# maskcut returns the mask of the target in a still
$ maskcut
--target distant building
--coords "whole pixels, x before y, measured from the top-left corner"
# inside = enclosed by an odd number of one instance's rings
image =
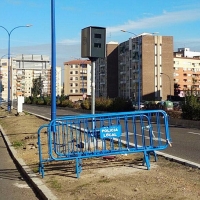
[[[33,86],[33,79],[39,78],[41,75],[41,79],[43,83],[42,94],[42,95],[46,96],[47,95],[51,95],[51,69],[49,57],[44,55],[18,55],[18,56],[11,58],[10,67],[11,65],[10,72],[10,91],[11,95],[10,96],[11,100],[17,98],[17,96],[22,96],[27,97],[32,95],[31,93],[31,89]],[[7,100],[8,94],[8,60],[6,59],[1,59],[1,75],[2,73],[1,79],[2,83],[4,86],[4,90],[1,95],[6,100]],[[61,73],[58,73],[57,76],[56,91],[57,95],[62,93],[61,92]],[[56,67],[56,72],[60,71],[60,67]]]
[[[96,97],[106,97],[113,98],[118,97],[118,42],[110,42],[106,44],[106,59],[98,58],[95,64],[96,69],[95,72],[95,93]]]
[[[86,98],[91,96],[91,61],[87,60],[70,60],[72,61],[65,62],[64,65],[64,94],[69,97],[70,100],[75,101],[82,100]]]
[[[153,100],[158,101],[162,99],[165,100],[170,94],[173,95],[173,36],[159,36],[145,33],[136,37],[132,37],[128,40],[119,44],[108,43],[106,46],[107,52],[105,59],[98,59],[96,63],[96,96],[113,97],[121,97],[125,99],[141,100],[151,101]],[[115,91],[116,92],[111,95],[111,91]],[[118,54],[117,56],[116,50],[118,50]]]
[[[180,48],[179,47],[178,52],[174,52],[174,83],[179,87],[177,88],[179,91],[179,96],[185,96],[186,91],[187,92],[196,95],[200,96],[200,52],[193,52],[188,49],[190,48]]]
[[[182,57],[186,57],[184,58],[188,57],[189,58],[200,57],[200,52],[190,51],[190,48],[178,48],[178,52],[175,52],[177,57],[181,56]]]

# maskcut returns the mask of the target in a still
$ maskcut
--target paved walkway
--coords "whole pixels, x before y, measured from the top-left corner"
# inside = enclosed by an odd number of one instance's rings
[[[31,188],[29,187],[22,177],[15,165],[9,154],[1,134],[0,135],[0,200],[34,200],[38,199]]]

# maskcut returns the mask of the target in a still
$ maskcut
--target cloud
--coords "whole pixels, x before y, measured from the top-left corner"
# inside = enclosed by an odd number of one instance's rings
[[[171,12],[163,11],[163,14],[161,15],[151,17],[147,18],[140,19],[135,21],[131,20],[128,21],[121,25],[107,27],[107,32],[112,33],[119,33],[120,30],[129,30],[144,29],[156,27],[167,26],[173,25],[177,23],[182,23],[190,21],[195,21],[200,19],[200,9],[197,9],[193,10],[187,10],[175,12]]]
[[[78,39],[66,39],[59,42],[57,43],[61,45],[63,44],[64,45],[80,44],[80,38]]]

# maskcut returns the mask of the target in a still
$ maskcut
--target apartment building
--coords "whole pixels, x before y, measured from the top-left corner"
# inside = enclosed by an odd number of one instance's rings
[[[33,86],[33,79],[35,79],[41,77],[43,84],[42,94],[45,95],[50,95],[51,93],[51,69],[49,57],[45,55],[18,55],[18,56],[11,58],[10,65],[10,96],[11,100],[17,98],[17,96],[24,96],[26,97],[31,96],[31,89]],[[1,95],[3,99],[7,100],[8,94],[8,60],[6,59],[1,59],[1,79],[2,83],[4,86],[4,90]],[[57,81],[56,86],[56,95],[60,95],[61,93],[61,73],[58,72],[61,71],[60,67],[56,67],[57,78],[56,81]]]
[[[8,80],[7,82],[8,78],[8,69],[7,65],[8,59],[1,59],[0,62],[0,82],[1,86],[3,89],[2,93],[1,91],[0,94],[0,99],[7,101],[8,97]]]
[[[106,44],[106,57],[105,59],[99,58],[95,63],[96,70],[95,71],[95,96],[98,97],[107,97],[114,98],[118,96],[118,42],[110,42]]]
[[[178,52],[174,52],[174,83],[180,88],[178,88],[180,91],[179,96],[185,96],[186,91],[187,92],[192,93],[195,95],[196,95],[200,96],[200,52],[194,52],[189,50],[191,49],[187,48],[178,48]]]
[[[69,97],[70,100],[75,101],[82,100],[90,96],[91,96],[91,61],[87,60],[81,60],[77,59],[79,60],[72,60],[64,63],[64,94]]]
[[[161,36],[144,33],[136,37],[133,37],[128,40],[124,42],[119,44],[119,92],[119,96],[126,98],[137,100],[158,100],[156,101],[168,99],[166,97],[173,94],[173,36]]]

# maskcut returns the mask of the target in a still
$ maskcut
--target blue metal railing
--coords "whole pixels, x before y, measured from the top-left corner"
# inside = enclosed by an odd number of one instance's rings
[[[51,121],[48,125],[44,125],[39,128],[38,133],[39,159],[39,171],[44,178],[44,163],[52,161],[76,160],[76,173],[78,178],[81,171],[81,159],[87,158],[104,156],[122,154],[126,154],[143,152],[144,156],[144,163],[146,163],[147,169],[150,169],[150,161],[149,157],[151,152],[156,157],[155,150],[163,150],[169,146],[171,140],[170,137],[168,121],[168,115],[163,110],[147,110],[149,111],[126,112],[115,113],[93,114],[61,117]],[[43,144],[46,140],[47,151],[45,155],[42,151],[41,133],[44,128],[47,132],[46,138]]]

